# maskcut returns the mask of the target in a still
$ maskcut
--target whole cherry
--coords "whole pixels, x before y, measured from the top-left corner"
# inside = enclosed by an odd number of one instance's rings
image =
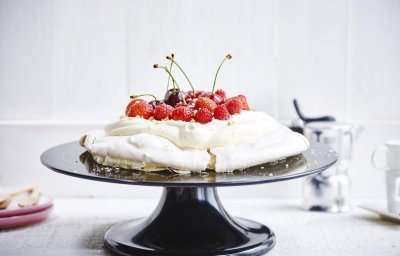
[[[188,99],[187,101],[186,99],[186,104],[182,103],[184,102],[179,102],[175,107],[183,106],[190,109],[194,109],[195,107],[195,105],[196,101],[192,99]]]
[[[155,64],[154,63],[153,68],[157,69],[159,68],[164,69],[171,79],[172,79],[174,88],[167,90],[167,91],[164,97],[164,102],[174,107],[181,101],[186,104],[184,92],[180,90],[180,88],[178,84],[168,68],[164,66],[161,66],[157,64]]]
[[[224,90],[220,89],[219,89],[215,91],[215,94],[217,94],[223,98],[226,99],[227,98],[226,93]]]
[[[175,88],[176,89],[170,89],[165,93],[164,100],[165,103],[173,107],[174,107],[179,103],[183,101],[183,97],[182,94],[179,89]]]
[[[154,107],[156,107],[156,106],[161,104],[165,102],[161,100],[154,100],[147,102]]]
[[[212,94],[207,98],[210,98],[212,100],[218,105],[222,104],[224,102],[224,98],[219,95],[215,93],[213,94]]]

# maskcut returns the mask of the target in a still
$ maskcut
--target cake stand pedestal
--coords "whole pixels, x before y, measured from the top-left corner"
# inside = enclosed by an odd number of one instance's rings
[[[221,204],[216,190],[216,186],[229,186],[248,185],[281,181],[313,174],[323,171],[338,161],[336,153],[323,145],[319,144],[312,144],[306,152],[300,155],[288,158],[282,161],[255,166],[228,174],[217,174],[213,172],[206,172],[199,174],[180,175],[168,170],[156,173],[147,173],[142,171],[117,169],[98,165],[88,153],[76,141],[51,148],[42,154],[41,160],[44,165],[57,172],[81,178],[117,183],[137,185],[160,186],[164,187],[161,199],[155,211],[148,218],[132,220],[120,223],[114,226],[106,232],[104,240],[105,246],[113,253],[119,255],[168,255],[172,256],[189,255],[263,255],[273,248],[275,244],[275,235],[267,226],[247,219],[231,217]]]
[[[122,255],[249,255],[263,255],[275,245],[275,236],[269,228],[259,223],[249,220],[231,217],[221,205],[215,188],[211,187],[190,188],[186,187],[168,187],[163,189],[162,197],[155,211],[147,218],[143,220],[132,220],[118,224],[110,229],[105,235],[105,245],[112,251]]]

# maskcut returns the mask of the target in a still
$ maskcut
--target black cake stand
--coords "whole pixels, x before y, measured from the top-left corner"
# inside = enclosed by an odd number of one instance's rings
[[[118,255],[175,255],[263,255],[273,248],[275,244],[275,235],[268,227],[260,223],[242,218],[231,217],[221,204],[215,187],[246,185],[276,182],[296,178],[321,172],[334,164],[337,160],[337,153],[321,144],[311,144],[310,148],[302,154],[288,158],[284,160],[255,166],[231,173],[217,174],[213,172],[178,174],[170,170],[166,170],[159,172],[147,172],[106,167],[97,164],[89,153],[76,142],[72,142],[54,147],[44,152],[41,156],[41,162],[47,167],[57,172],[75,177],[108,182],[135,185],[158,186],[163,187],[162,197],[154,212],[147,218],[127,221],[114,226],[106,232],[104,240],[105,246],[114,253]]]

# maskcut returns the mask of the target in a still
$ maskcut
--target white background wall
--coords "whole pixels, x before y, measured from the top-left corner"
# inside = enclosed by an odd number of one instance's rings
[[[384,174],[374,169],[368,160],[371,152],[386,140],[400,137],[400,0],[305,0],[293,1],[279,0],[167,1],[145,0],[71,0],[0,0],[0,187],[36,182],[43,185],[48,194],[55,196],[158,196],[159,189],[106,184],[68,177],[51,172],[40,164],[39,155],[47,148],[65,142],[78,139],[81,134],[90,129],[101,128],[104,123],[120,115],[129,100],[128,95],[149,92],[162,96],[165,90],[166,76],[161,70],[153,70],[152,64],[164,61],[164,57],[173,52],[199,89],[210,90],[217,65],[226,53],[232,53],[233,59],[223,68],[218,84],[231,95],[241,93],[246,94],[252,107],[269,113],[283,121],[296,118],[291,101],[297,96],[306,114],[313,115],[332,114],[340,120],[363,125],[365,130],[355,148],[354,160],[350,169],[354,197],[382,197],[384,193]],[[225,196],[288,197],[301,195],[301,181],[290,181],[277,184],[220,189]]]

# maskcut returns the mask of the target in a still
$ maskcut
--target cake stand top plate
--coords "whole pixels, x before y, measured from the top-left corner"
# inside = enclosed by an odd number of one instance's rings
[[[320,172],[332,166],[337,160],[337,153],[323,144],[316,143],[312,143],[307,151],[301,154],[287,158],[287,159],[250,167],[243,170],[236,170],[231,173],[217,173],[210,171],[200,173],[178,174],[170,170],[166,170],[157,172],[147,172],[136,170],[130,170],[108,167],[97,164],[89,153],[76,141],[56,146],[45,151],[40,158],[42,163],[47,167],[57,172],[76,177],[106,182],[139,185],[173,187],[199,187],[228,186],[247,185],[274,182],[302,177]]]

